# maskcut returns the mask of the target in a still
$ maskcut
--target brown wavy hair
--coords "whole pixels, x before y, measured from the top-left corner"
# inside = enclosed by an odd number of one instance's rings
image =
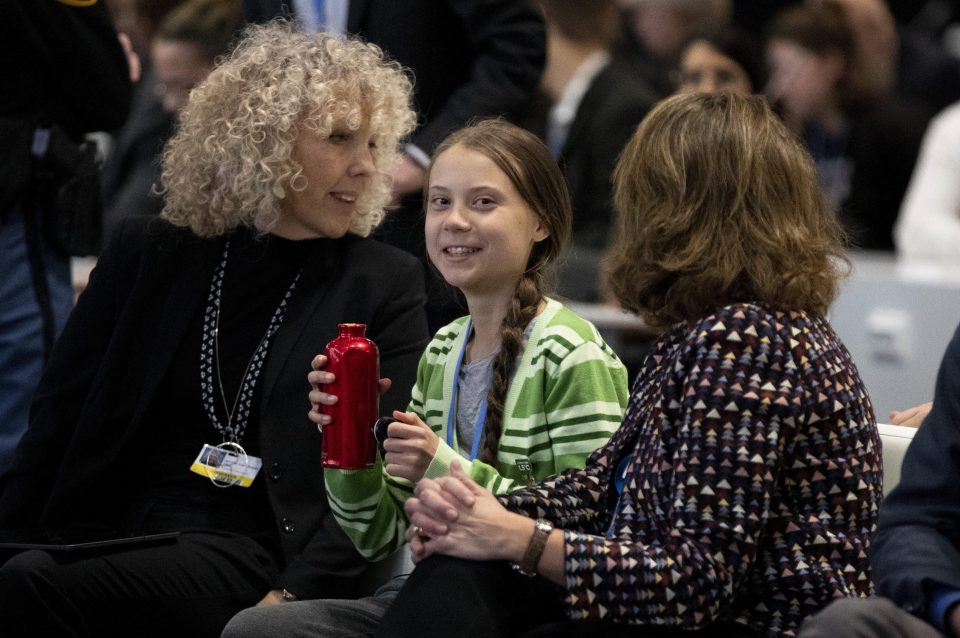
[[[541,140],[529,132],[503,120],[489,119],[478,121],[449,135],[437,148],[426,173],[424,201],[429,201],[427,194],[430,172],[437,159],[444,151],[459,145],[479,153],[493,161],[508,178],[523,200],[549,234],[545,239],[534,244],[525,271],[517,283],[516,289],[501,325],[501,348],[494,360],[492,385],[487,398],[487,410],[482,444],[478,456],[483,462],[495,463],[503,427],[504,404],[517,359],[523,352],[523,332],[535,315],[546,293],[551,266],[563,251],[569,241],[572,221],[572,206],[565,180],[555,160]]]
[[[413,129],[416,116],[410,106],[412,83],[398,63],[386,60],[379,47],[356,40],[325,34],[306,34],[294,23],[279,21],[247,27],[236,49],[209,74],[205,81],[192,91],[189,102],[182,112],[177,133],[168,143],[163,154],[162,189],[166,195],[162,216],[177,225],[187,226],[200,236],[220,235],[239,226],[252,226],[265,233],[277,222],[283,201],[290,190],[306,188],[302,167],[290,157],[299,132],[305,128],[321,136],[329,134],[336,123],[343,122],[353,131],[368,117],[376,146],[372,153],[376,173],[358,199],[350,231],[359,235],[367,235],[383,217],[383,208],[390,199],[391,173],[399,161],[399,140]]]
[[[605,264],[609,287],[624,307],[640,315],[652,328],[661,329],[676,323],[700,318],[733,302],[763,302],[781,308],[824,313],[835,296],[840,278],[850,270],[843,248],[844,235],[833,210],[825,203],[816,179],[812,159],[797,138],[785,128],[762,96],[718,95],[678,95],[662,101],[644,119],[622,153],[614,174],[614,201],[618,214],[618,232]]]

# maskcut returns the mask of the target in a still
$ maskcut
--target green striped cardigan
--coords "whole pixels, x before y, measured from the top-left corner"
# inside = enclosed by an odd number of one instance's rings
[[[504,409],[504,426],[495,468],[478,460],[470,461],[446,444],[447,417],[451,401],[457,359],[466,339],[467,316],[459,319],[439,330],[421,357],[409,410],[416,413],[440,438],[439,448],[425,475],[432,478],[446,475],[453,460],[458,459],[474,480],[498,494],[545,478],[569,467],[583,468],[586,457],[605,443],[620,424],[628,400],[627,373],[622,363],[591,324],[553,300],[548,300],[533,328],[508,391]],[[412,494],[412,483],[386,474],[378,457],[377,467],[369,470],[324,470],[328,496],[335,518],[363,556],[378,561],[403,544],[407,522],[402,505]]]

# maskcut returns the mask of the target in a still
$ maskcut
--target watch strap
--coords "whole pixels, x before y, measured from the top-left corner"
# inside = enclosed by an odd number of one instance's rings
[[[524,576],[532,577],[537,574],[537,566],[544,551],[548,539],[553,529],[552,525],[543,520],[538,520],[535,524],[533,532],[524,554],[520,562],[513,565],[514,569]]]

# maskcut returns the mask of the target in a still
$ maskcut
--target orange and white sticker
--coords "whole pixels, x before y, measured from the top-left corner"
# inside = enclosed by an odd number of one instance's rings
[[[97,0],[56,0],[60,3],[68,6],[77,7],[89,7],[95,5],[97,2]]]

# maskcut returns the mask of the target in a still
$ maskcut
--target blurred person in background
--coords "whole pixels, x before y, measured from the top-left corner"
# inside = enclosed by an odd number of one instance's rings
[[[186,105],[191,90],[203,80],[214,67],[217,58],[228,51],[244,21],[241,0],[189,0],[169,14],[160,24],[151,42],[151,58],[155,71],[154,91],[167,112],[176,114]]]
[[[923,109],[891,98],[864,100],[858,73],[856,41],[846,10],[840,0],[822,0],[816,3],[792,7],[778,15],[767,30],[766,52],[770,71],[767,93],[789,127],[802,137],[815,161],[821,186],[830,204],[838,209],[852,244],[859,248],[893,250],[892,231],[914,164],[926,121]]]
[[[600,0],[586,4],[580,0],[541,0],[547,28],[547,61],[538,97],[520,118],[520,123],[543,139],[563,170],[573,203],[573,242],[568,256],[562,260],[558,276],[558,294],[582,301],[600,300],[598,265],[603,251],[608,244],[613,217],[611,176],[619,153],[639,123],[658,98],[658,94],[626,65],[612,57],[612,48],[618,34],[619,15],[614,0]]]
[[[227,51],[243,23],[241,0],[178,0],[176,8],[168,1],[168,11],[157,25],[147,23],[149,13],[141,13],[139,32],[150,38],[144,76],[135,96],[130,121],[119,133],[115,147],[104,167],[103,191],[104,197],[104,242],[123,218],[130,215],[159,214],[164,202],[156,190],[160,176],[160,154],[164,143],[174,132],[176,115],[186,103],[190,90],[204,78],[213,67],[216,58]]]
[[[681,50],[692,34],[701,30],[721,27],[730,23],[732,13],[730,0],[619,0],[622,7],[623,37],[616,50],[617,57],[622,59],[663,97],[672,93],[675,88],[669,74],[676,66]]]
[[[0,474],[9,467],[15,448],[27,426],[30,401],[56,337],[62,329],[73,306],[70,254],[91,254],[99,245],[100,207],[98,173],[94,144],[83,142],[84,133],[118,128],[126,119],[132,94],[128,61],[104,6],[96,2],[43,2],[0,2],[0,28],[4,29],[0,53],[5,63],[0,103],[0,323]]]
[[[736,27],[731,26],[705,30],[694,34],[681,50],[678,67],[674,75],[674,82],[678,92],[691,92],[714,93],[725,90],[743,94],[762,93],[766,83],[766,70],[762,47],[749,33]]]
[[[925,135],[916,167],[907,190],[895,229],[897,254],[912,259],[925,259],[960,264],[960,102],[947,108],[932,120]]]
[[[888,3],[883,0],[836,0],[844,9],[853,35],[855,57],[848,87],[853,106],[869,107],[872,102],[893,97],[913,103],[925,109],[928,118],[960,98],[960,60],[950,54],[929,34],[911,25],[897,25]],[[823,0],[808,0],[812,5]]]

